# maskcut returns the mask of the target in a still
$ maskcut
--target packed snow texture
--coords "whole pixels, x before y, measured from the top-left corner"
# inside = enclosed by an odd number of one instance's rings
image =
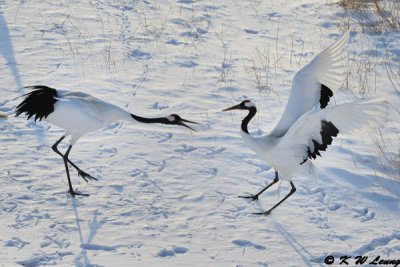
[[[374,87],[365,95],[359,95],[356,89],[359,82],[356,71],[335,95],[330,106],[364,97],[386,97],[394,108],[385,128],[371,134],[341,135],[315,163],[314,174],[298,173],[292,179],[298,191],[268,217],[251,215],[255,212],[266,210],[290,190],[288,182],[274,187],[254,202],[241,199],[239,195],[256,192],[274,179],[274,172],[242,143],[239,132],[241,119],[246,113],[236,112],[224,113],[220,111],[248,97],[257,104],[259,112],[249,127],[252,135],[260,135],[272,129],[279,119],[285,106],[294,74],[322,50],[334,42],[345,30],[337,26],[344,14],[339,5],[320,0],[280,1],[238,1],[234,0],[208,1],[183,0],[173,1],[81,1],[21,1],[0,0],[0,64],[1,78],[0,113],[10,114],[21,99],[13,99],[28,91],[23,86],[42,84],[61,89],[83,91],[122,107],[134,114],[151,117],[175,113],[200,123],[195,133],[181,127],[145,125],[138,123],[118,122],[83,137],[72,149],[70,159],[99,180],[86,183],[71,169],[74,187],[91,195],[73,198],[67,193],[67,181],[62,160],[50,147],[62,136],[63,130],[43,122],[26,121],[22,118],[0,118],[0,266],[306,266],[323,265],[326,255],[367,255],[371,257],[400,258],[400,233],[399,182],[390,164],[383,164],[374,138],[381,136],[398,143],[398,95],[386,75],[387,66],[398,67],[400,33],[360,33],[355,25],[347,48],[349,63],[390,52],[386,64],[365,76]],[[65,143],[59,147],[65,152]]]

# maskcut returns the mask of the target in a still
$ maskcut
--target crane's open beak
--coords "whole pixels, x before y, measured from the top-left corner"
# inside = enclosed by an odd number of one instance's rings
[[[233,106],[222,110],[223,112],[237,109],[242,109],[240,105],[240,104]]]
[[[177,123],[177,124],[185,127],[188,128],[193,131],[197,131],[185,123],[199,124],[199,123],[192,121],[181,118],[180,119]]]

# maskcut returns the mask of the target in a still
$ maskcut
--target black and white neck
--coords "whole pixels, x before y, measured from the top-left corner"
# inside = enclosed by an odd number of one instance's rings
[[[134,114],[130,114],[133,119],[139,122],[144,123],[154,123],[171,124],[174,120],[174,118],[162,117],[151,118],[143,117]]]
[[[243,100],[241,103],[225,109],[221,111],[223,111],[240,110],[245,110],[249,111],[249,112],[246,117],[242,120],[241,128],[244,133],[249,134],[248,129],[248,124],[253,117],[254,117],[257,112],[256,105],[252,102],[249,100]]]
[[[164,117],[160,117],[152,118],[142,117],[134,114],[130,114],[131,117],[136,121],[143,123],[157,123],[171,125],[178,125],[183,126],[191,130],[195,131],[197,131],[185,123],[198,124],[196,122],[188,120],[182,118],[178,115],[176,114],[172,114],[168,116]]]
[[[256,106],[250,106],[246,108],[249,112],[247,116],[242,120],[241,127],[242,131],[246,133],[247,134],[249,134],[248,129],[248,124],[255,115],[257,113],[257,109]]]

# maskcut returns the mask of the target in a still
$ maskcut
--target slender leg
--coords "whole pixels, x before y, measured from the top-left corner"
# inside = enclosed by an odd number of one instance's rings
[[[64,156],[63,157],[64,163],[66,170],[68,181],[69,186],[69,190],[70,194],[74,197],[76,195],[89,196],[89,194],[87,194],[76,192],[73,189],[72,184],[70,178],[69,170],[68,165],[68,156],[72,147],[71,145],[70,145],[67,150]]]
[[[275,172],[275,178],[272,182],[259,192],[258,193],[254,195],[244,196],[239,196],[239,197],[248,199],[252,199],[252,201],[257,200],[258,200],[259,195],[260,195],[266,190],[274,184],[278,182],[279,180],[278,172],[276,170]]]
[[[266,216],[270,214],[272,210],[273,210],[282,203],[289,197],[294,193],[296,192],[296,189],[292,181],[290,182],[291,188],[291,190],[288,195],[287,195],[280,201],[274,206],[268,210],[264,212],[254,213],[256,215],[264,215]]]
[[[68,158],[68,162],[78,171],[78,176],[82,177],[87,183],[88,181],[88,179],[95,180],[97,180],[98,179],[90,175],[82,170],[76,165],[71,161]],[[64,157],[64,155],[58,150],[58,146],[61,141],[66,137],[64,136],[62,136],[52,147],[53,151],[62,157]]]
[[[63,157],[62,153],[59,151],[57,147],[62,140],[66,138],[65,137],[64,134],[52,147],[53,151],[55,152],[62,157]]]

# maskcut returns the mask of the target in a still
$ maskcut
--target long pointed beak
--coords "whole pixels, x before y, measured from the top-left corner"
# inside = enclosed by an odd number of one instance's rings
[[[199,124],[199,123],[192,121],[181,118],[179,122],[177,123],[180,125],[190,129],[191,130],[197,132],[197,131],[188,125],[186,123],[198,124]],[[187,122],[185,123],[183,122]]]
[[[195,124],[199,124],[199,123],[192,121],[181,118],[181,121],[184,122]]]
[[[237,109],[241,109],[240,104],[233,106],[222,110],[223,112]]]

